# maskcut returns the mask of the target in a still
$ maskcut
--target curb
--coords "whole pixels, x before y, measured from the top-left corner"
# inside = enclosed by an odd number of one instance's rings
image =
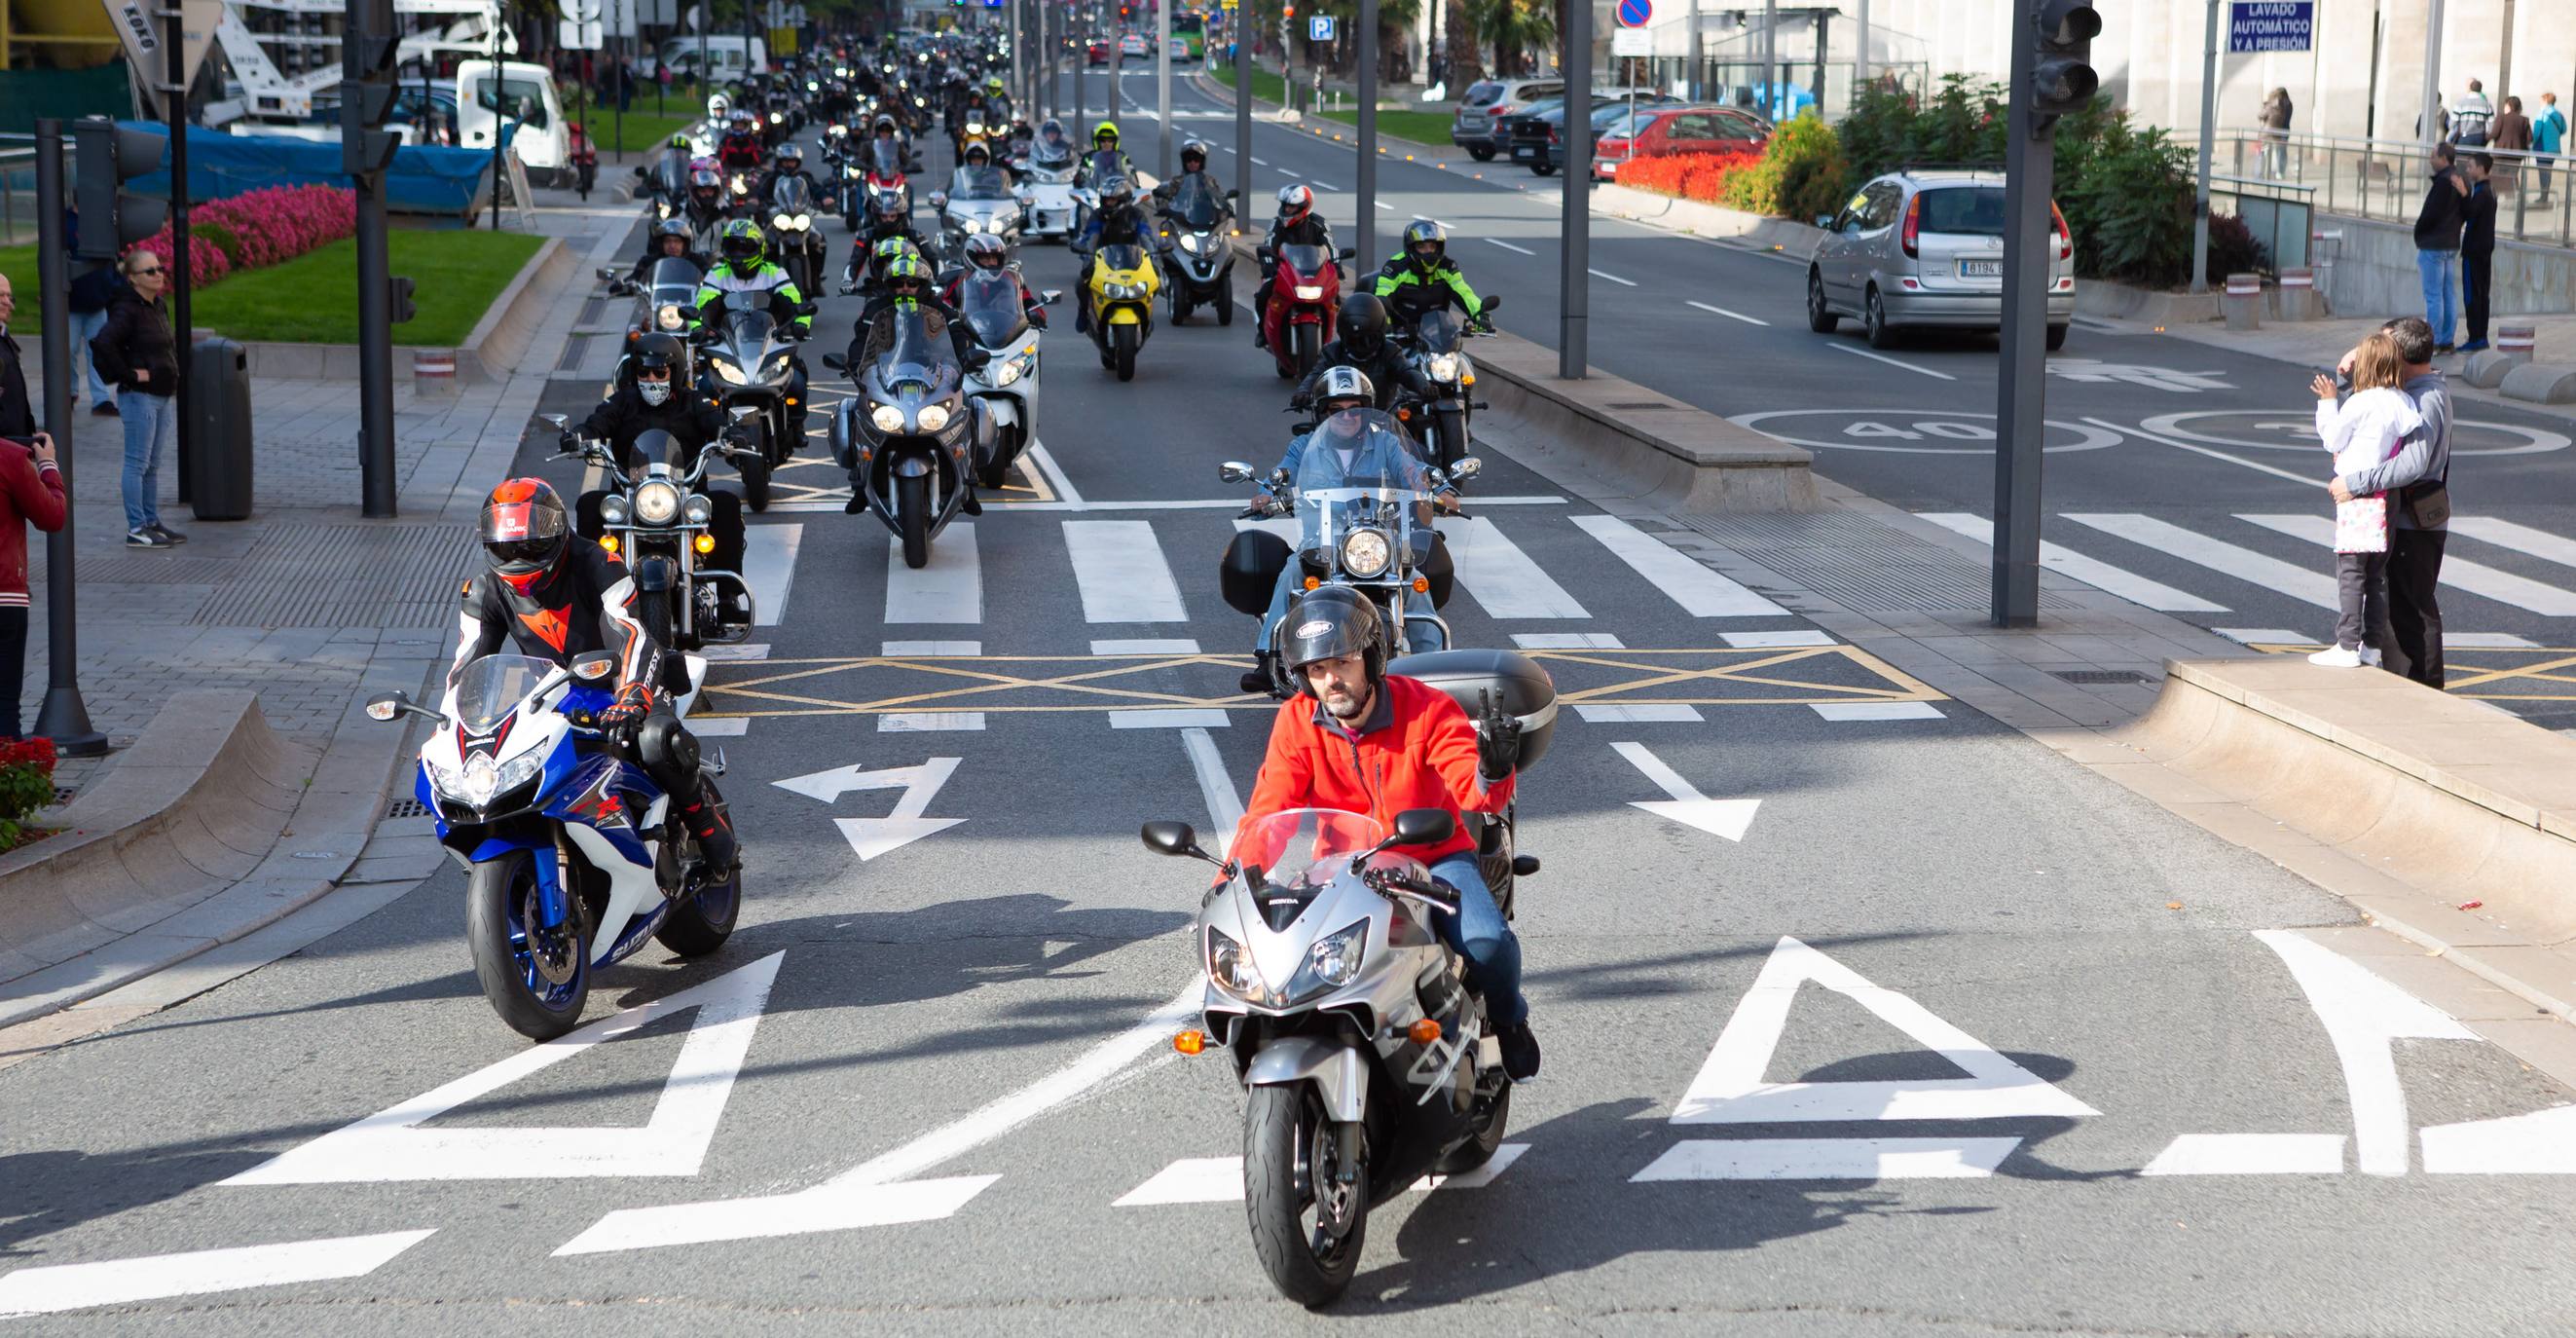
[[[564,239],[549,237],[500,292],[466,340],[456,347],[458,384],[497,384],[509,380],[515,363],[525,355],[530,338],[559,292],[562,277],[574,271],[574,259]],[[256,342],[243,344],[252,377],[356,382],[360,376],[357,345]],[[425,347],[395,344],[396,352]]]

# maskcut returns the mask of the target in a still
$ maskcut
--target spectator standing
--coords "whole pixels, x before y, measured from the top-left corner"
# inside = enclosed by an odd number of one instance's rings
[[[2490,175],[2499,191],[2518,190],[2522,156],[2531,150],[2533,139],[2533,122],[2524,114],[2522,101],[2516,96],[2507,96],[2493,124],[2491,149],[2511,154]]]
[[[2494,106],[2484,93],[2480,79],[2468,79],[2468,90],[2451,109],[2450,141],[2461,147],[2485,147],[2489,141],[2492,121],[2495,115]]]
[[[2533,143],[2538,169],[2542,203],[2546,203],[2550,193],[2552,160],[2562,150],[2568,130],[2568,118],[2557,108],[2554,91],[2541,94],[2542,110],[2533,120]]]
[[[29,606],[26,525],[48,532],[60,530],[67,517],[66,500],[52,438],[37,429],[24,378],[20,349],[6,329],[14,314],[14,290],[8,278],[0,274],[0,740],[22,737],[21,703]]]
[[[2387,567],[2392,644],[2384,647],[2385,669],[2437,689],[2444,685],[2442,623],[2437,591],[2451,507],[2446,481],[2450,457],[2451,402],[2444,377],[2430,365],[2434,347],[2428,324],[2408,316],[2386,324],[2405,366],[2404,393],[2413,400],[2423,426],[2405,437],[2396,457],[2376,467],[2335,477],[2329,492],[2337,503],[2376,493],[2388,493],[2391,530]],[[2342,370],[2350,370],[2359,349],[2347,355]]]
[[[2384,331],[2365,338],[2349,357],[2350,396],[2339,401],[2338,379],[2318,374],[2310,385],[2317,397],[2314,427],[2333,457],[2335,476],[2371,469],[2395,457],[2406,433],[2420,431],[2423,419],[2401,389],[2404,367],[2394,339]],[[2387,553],[2390,543],[2387,497],[2371,493],[2336,502],[2335,561],[2340,609],[2333,645],[2310,656],[2310,662],[2328,667],[2349,668],[2380,665],[2393,638],[2388,617]]]
[[[174,399],[178,373],[174,340],[162,298],[168,281],[159,255],[137,247],[119,262],[128,287],[119,293],[99,334],[91,342],[92,356],[117,387],[125,441],[122,493],[128,528],[127,547],[165,550],[187,540],[161,523],[157,507],[159,461],[174,429]]]
[[[2454,163],[2454,152],[2448,144],[2436,144],[2431,155],[2432,168],[2425,197],[2413,230],[2428,324],[2435,333],[2438,352],[2450,353],[2457,316],[2457,268],[2468,186]]]
[[[67,295],[72,331],[72,355],[83,364],[94,416],[116,416],[115,390],[102,376],[95,358],[86,352],[87,343],[105,323],[108,308],[117,290],[118,278],[112,266],[97,266],[75,277],[68,286]],[[72,223],[76,237],[77,220]]]
[[[2484,151],[2462,155],[2462,168],[2470,187],[2463,203],[2464,226],[2461,244],[2462,285],[2468,338],[2458,348],[2463,353],[2488,349],[2487,337],[2496,231],[2497,197],[2491,184],[2492,156]]]
[[[2268,179],[2281,179],[2287,176],[2288,148],[2288,133],[2292,124],[2293,104],[2285,87],[2276,87],[2265,99],[2258,114],[2258,122],[2264,131],[2263,171]]]

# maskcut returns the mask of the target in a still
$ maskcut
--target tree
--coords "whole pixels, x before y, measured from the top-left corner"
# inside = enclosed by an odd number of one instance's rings
[[[1466,0],[1467,14],[1478,36],[1491,45],[1494,55],[1494,72],[1501,77],[1527,73],[1533,66],[1528,53],[1554,45],[1558,31],[1553,10],[1554,0]]]
[[[1454,96],[1462,96],[1466,86],[1484,77],[1484,67],[1478,47],[1476,31],[1470,23],[1466,0],[1446,0],[1442,21],[1449,65],[1449,80]]]

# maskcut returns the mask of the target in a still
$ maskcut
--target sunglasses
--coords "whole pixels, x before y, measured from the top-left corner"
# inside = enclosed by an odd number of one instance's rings
[[[165,271],[159,266],[148,268],[138,269],[131,271],[131,277],[158,276]]]

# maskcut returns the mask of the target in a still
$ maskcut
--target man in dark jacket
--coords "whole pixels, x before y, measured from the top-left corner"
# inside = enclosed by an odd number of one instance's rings
[[[1372,293],[1358,292],[1345,296],[1338,311],[1336,339],[1326,343],[1319,352],[1313,371],[1299,384],[1290,402],[1301,408],[1312,401],[1326,373],[1335,366],[1350,366],[1364,373],[1374,391],[1374,409],[1390,411],[1400,390],[1419,389],[1418,380],[1411,373],[1402,355],[1387,337],[1389,320],[1386,304]]]
[[[2493,157],[2482,150],[2464,154],[2460,162],[2469,187],[2462,206],[2464,221],[2461,249],[2467,340],[2458,347],[2463,353],[2487,350],[2493,260],[2496,242],[2497,195],[2490,182]]]
[[[2444,377],[2430,365],[2434,355],[2430,326],[2414,317],[2389,321],[2383,329],[2394,338],[2405,365],[2402,391],[2416,404],[2424,426],[2403,438],[2397,455],[2375,467],[2336,477],[2329,486],[2336,503],[2386,492],[2391,528],[2388,559],[2389,615],[2393,645],[2383,646],[2384,669],[2440,690],[2444,685],[2442,617],[2437,593],[2449,518],[2447,479],[2451,453],[2452,404]],[[2353,355],[2348,353],[2338,372],[2347,374]]]
[[[2453,352],[2453,334],[2457,320],[2456,273],[2468,186],[2454,165],[2454,150],[2444,143],[2433,148],[2430,181],[2413,230],[2428,324],[2434,333],[2437,354]]]
[[[655,332],[639,338],[617,387],[573,430],[575,435],[607,442],[620,470],[632,475],[648,463],[635,449],[636,438],[647,431],[667,432],[678,449],[666,463],[685,473],[706,445],[730,434],[722,407],[696,393],[688,345],[676,335]],[[717,487],[703,487],[714,508],[707,530],[716,547],[707,557],[714,569],[739,572],[745,537],[740,497]],[[609,489],[586,492],[575,503],[580,536],[594,540],[600,536],[599,503]]]

